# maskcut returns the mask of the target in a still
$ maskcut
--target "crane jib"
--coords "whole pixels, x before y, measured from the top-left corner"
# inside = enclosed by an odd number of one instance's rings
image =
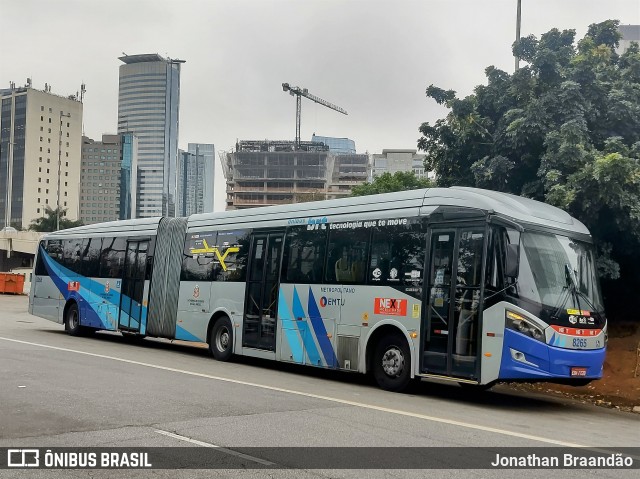
[[[347,111],[340,107],[309,93],[307,88],[292,87],[287,83],[283,83],[282,86],[284,92],[289,92],[292,96],[296,95],[296,147],[299,147],[300,143],[301,106],[301,97],[307,98],[321,105],[343,114],[348,115]]]

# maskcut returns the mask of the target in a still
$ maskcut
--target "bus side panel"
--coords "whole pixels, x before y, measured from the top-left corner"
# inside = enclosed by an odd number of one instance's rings
[[[363,359],[366,348],[366,338],[371,330],[379,324],[395,324],[408,341],[412,353],[416,349],[418,340],[411,340],[407,335],[408,331],[418,331],[421,311],[421,301],[390,287],[378,287],[355,285],[330,285],[282,284],[280,290],[278,313],[279,322],[277,358],[281,360],[323,367],[344,369],[355,371],[364,371],[365,367]],[[383,310],[375,305],[382,301],[388,306]]]
[[[239,354],[242,348],[242,324],[244,304],[245,282],[232,282],[216,281],[210,282],[197,283],[200,287],[200,295],[203,289],[210,289],[210,300],[209,307],[206,312],[179,311],[179,321],[176,330],[176,338],[181,339],[206,342],[209,321],[216,312],[222,311],[229,316],[234,328],[234,353]],[[181,296],[179,300],[179,305],[184,305],[189,299],[193,299],[195,282],[184,282],[185,286],[181,288]]]
[[[211,307],[210,302],[212,283],[207,281],[181,281],[177,313],[177,320],[175,338],[188,341],[206,341],[207,324],[211,316]]]
[[[98,329],[113,330],[117,328],[118,315],[120,300],[120,279],[94,279],[82,277],[59,264],[47,254],[43,252],[43,260],[49,275],[49,279],[57,291],[56,296],[61,298],[58,302],[58,314],[54,320],[61,323],[65,320],[61,315],[67,300],[73,299],[77,301],[80,306],[82,325]]]
[[[333,292],[335,301],[328,302],[323,292],[324,286],[311,286],[307,284],[282,284],[279,291],[277,345],[277,356],[279,360],[330,368],[338,367],[334,344],[336,326],[340,311],[341,293]],[[331,287],[336,291],[341,288]]]
[[[360,372],[366,372],[366,366],[365,355],[368,347],[376,347],[368,344],[372,334],[379,326],[386,325],[392,326],[397,329],[397,333],[405,337],[411,354],[412,364],[412,376],[419,371],[419,362],[416,353],[419,349],[419,334],[421,315],[422,301],[391,286],[378,286],[344,285],[343,290],[343,301],[341,317],[341,323],[338,328],[338,342],[343,341],[343,336],[350,336],[355,334],[356,328],[360,329],[359,358],[358,362],[350,361],[352,370],[357,368]],[[339,357],[341,365],[344,369],[343,349],[339,348]],[[415,333],[416,338],[411,338],[410,333]]]
[[[141,314],[142,314],[139,333],[142,335],[146,335],[146,331],[148,312],[148,301],[151,281],[147,279],[144,283],[142,310]]]
[[[60,297],[60,293],[53,279],[49,276],[40,275],[42,276],[34,276],[34,282],[30,294],[30,313],[36,316],[44,318],[52,321],[59,322]]]
[[[118,318],[120,303],[120,291],[122,280],[115,278],[88,278],[82,277],[80,280],[80,295],[84,300],[82,311],[83,309],[82,325],[97,329],[112,330],[118,329]]]
[[[484,310],[482,314],[482,331],[481,342],[479,346],[480,350],[481,370],[480,368],[480,384],[487,384],[498,379],[501,365],[504,339],[505,321],[505,303],[501,302]]]

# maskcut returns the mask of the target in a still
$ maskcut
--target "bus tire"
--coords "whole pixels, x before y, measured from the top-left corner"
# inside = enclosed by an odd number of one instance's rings
[[[65,316],[65,328],[69,335],[74,336],[78,336],[82,334],[83,330],[82,326],[80,325],[80,321],[78,305],[74,302],[68,306]]]
[[[380,339],[375,347],[372,368],[374,378],[379,387],[389,391],[400,392],[406,389],[410,382],[411,378],[411,354],[406,340],[401,334],[393,334],[388,336],[384,336]]]
[[[231,322],[228,317],[224,316],[219,318],[213,326],[209,340],[209,349],[216,360],[221,361],[229,361],[231,358],[233,350],[233,330]]]

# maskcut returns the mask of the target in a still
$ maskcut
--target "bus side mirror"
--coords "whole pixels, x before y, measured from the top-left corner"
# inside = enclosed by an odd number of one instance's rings
[[[512,278],[514,279],[518,277],[519,267],[519,244],[508,244],[506,250],[505,275],[508,278]]]

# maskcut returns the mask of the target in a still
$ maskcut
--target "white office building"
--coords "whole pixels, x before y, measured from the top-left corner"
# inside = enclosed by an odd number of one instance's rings
[[[83,106],[76,95],[62,96],[51,93],[51,87],[45,83],[43,91],[32,88],[29,78],[25,87],[17,87],[12,83],[10,88],[0,90],[0,229],[6,226],[27,229],[33,219],[44,216],[47,207],[55,210],[58,205],[66,211],[66,217],[71,220],[77,220],[79,216],[79,193],[82,135],[82,122]]]

